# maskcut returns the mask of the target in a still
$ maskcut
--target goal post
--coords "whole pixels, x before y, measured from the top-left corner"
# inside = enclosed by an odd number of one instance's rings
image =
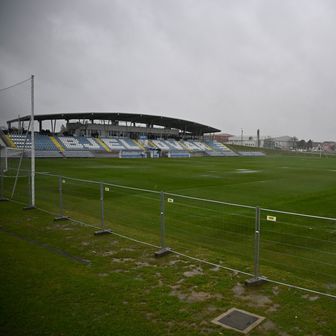
[[[28,191],[28,200],[26,197],[27,207],[24,209],[31,209],[35,207],[35,143],[34,124],[35,120],[34,115],[34,74],[28,78],[5,88],[0,88],[0,109],[1,113],[0,118],[0,139],[1,137],[0,147],[6,147],[1,149],[1,169],[2,177],[4,174],[6,185],[5,192],[11,199],[21,198],[22,187],[26,196]]]
[[[34,124],[35,121],[34,116],[34,75],[31,75],[31,118],[30,122],[31,132],[31,203],[30,207],[35,209],[35,138],[34,131],[35,133]]]

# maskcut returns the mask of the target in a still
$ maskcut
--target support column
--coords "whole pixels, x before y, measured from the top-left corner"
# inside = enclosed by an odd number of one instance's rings
[[[165,241],[165,196],[164,192],[161,192],[160,195],[160,247],[161,247],[159,251],[155,252],[155,257],[160,257],[165,255],[171,253],[171,248],[167,247]]]
[[[104,187],[103,183],[100,183],[100,201],[101,219],[101,229],[94,232],[96,233],[93,234],[97,235],[110,234],[112,233],[111,229],[106,229],[105,226],[104,209]]]
[[[64,220],[68,220],[69,218],[68,216],[64,216],[63,196],[63,188],[62,186],[63,182],[63,178],[64,177],[60,176],[58,178],[58,182],[59,200],[59,216],[55,217],[54,220],[57,221]]]
[[[253,286],[262,284],[266,282],[268,280],[264,277],[260,275],[260,232],[261,228],[260,223],[260,208],[256,206],[255,223],[255,236],[254,257],[254,277],[245,281],[245,285],[248,286]]]

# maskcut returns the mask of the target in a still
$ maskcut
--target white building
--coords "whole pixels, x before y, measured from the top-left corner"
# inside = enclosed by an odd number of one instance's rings
[[[260,137],[260,141],[259,146],[258,145],[258,139],[256,135],[252,136],[248,136],[244,135],[246,136],[230,136],[227,143],[229,144],[245,146],[251,147],[263,147],[264,139],[268,137]]]
[[[245,135],[243,136],[233,136],[229,137],[227,143],[229,144],[246,146],[251,147],[261,147],[275,149],[283,149],[288,150],[292,148],[295,148],[295,144],[297,140],[295,137],[286,136],[274,137],[268,136],[264,136],[260,137],[258,145],[258,138],[256,135],[250,136]]]

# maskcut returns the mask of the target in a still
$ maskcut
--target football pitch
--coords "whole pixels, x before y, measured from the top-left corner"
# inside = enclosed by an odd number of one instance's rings
[[[85,223],[98,228],[102,226],[101,191],[103,189],[104,226],[120,236],[124,236],[150,245],[141,245],[134,241],[120,240],[122,257],[101,258],[97,262],[103,274],[110,274],[105,270],[110,267],[123,270],[135,258],[140,265],[138,271],[155,267],[155,272],[151,269],[142,274],[145,288],[151,287],[153,273],[162,273],[173,283],[174,271],[188,273],[182,266],[182,255],[191,256],[194,267],[185,278],[182,285],[167,285],[170,289],[169,293],[150,292],[153,305],[161,294],[168,303],[160,308],[160,313],[173,319],[173,324],[181,326],[185,322],[183,334],[199,334],[195,328],[187,329],[188,320],[197,325],[197,320],[187,312],[183,323],[170,315],[182,308],[169,301],[173,298],[182,304],[186,302],[196,311],[210,302],[216,309],[216,295],[229,295],[224,305],[234,304],[263,315],[274,315],[278,325],[266,330],[256,330],[255,334],[278,334],[282,331],[300,335],[308,334],[312,330],[326,334],[331,321],[322,323],[312,322],[306,328],[303,321],[296,320],[303,317],[302,309],[327,320],[332,311],[335,300],[312,292],[304,292],[274,283],[264,285],[263,289],[253,289],[248,294],[256,299],[259,295],[279,303],[250,303],[245,289],[238,286],[254,272],[254,262],[256,207],[260,208],[260,273],[271,280],[336,296],[336,225],[335,221],[336,181],[336,161],[334,157],[270,155],[265,157],[202,158],[178,159],[41,159],[36,161],[36,206],[50,214],[36,215],[36,227],[29,221],[30,231],[22,224],[25,237],[38,238],[45,243],[91,258],[92,243],[103,254],[110,242],[119,237],[111,236],[84,238],[93,228],[77,225]],[[165,232],[164,243],[180,254],[153,261],[148,255],[148,249],[155,251],[154,246],[160,246],[161,237],[162,212],[164,216]],[[1,203],[1,209],[8,224],[1,223],[5,230],[17,232],[16,224],[20,218],[15,209],[18,203]],[[62,212],[78,222],[49,222],[45,225],[40,217],[60,214],[59,195],[60,181],[62,189]],[[27,185],[28,179],[24,176],[19,178],[14,200],[24,203],[28,202]],[[134,301],[131,308],[137,311],[135,318],[143,327],[138,334],[148,333],[147,327],[152,323],[161,329],[159,317],[143,320]],[[194,302],[182,290],[189,291],[191,287],[201,289],[205,298]],[[14,180],[9,170],[5,182],[5,193],[9,196]],[[219,266],[220,273],[208,269],[199,260],[204,260]],[[284,306],[287,299],[291,306],[281,315],[273,305]],[[221,330],[204,322],[209,334],[216,334]],[[296,313],[288,319],[296,305],[301,305],[300,311]],[[135,295],[141,295],[137,286],[133,284]],[[220,267],[238,270],[231,274]],[[136,278],[137,269],[133,264],[131,271]],[[127,293],[122,293],[119,300],[126,300]],[[200,319],[212,316],[207,305],[207,314]],[[122,312],[118,319],[125,319],[126,312]],[[66,240],[62,235],[74,231]],[[123,335],[123,327],[118,326],[118,332]],[[153,314],[147,306],[145,314]],[[294,333],[294,327],[300,328],[300,332]],[[13,161],[9,164],[14,168],[17,163]],[[241,299],[235,291],[242,292]],[[173,334],[179,333],[171,326]],[[107,281],[108,275],[99,280]],[[141,253],[147,254],[141,259]]]

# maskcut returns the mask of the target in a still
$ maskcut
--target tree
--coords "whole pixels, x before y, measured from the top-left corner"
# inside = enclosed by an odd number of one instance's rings
[[[306,147],[308,150],[312,150],[313,146],[313,141],[310,139],[309,139],[306,145]]]
[[[306,141],[304,139],[300,140],[297,144],[297,148],[300,149],[306,149]]]

